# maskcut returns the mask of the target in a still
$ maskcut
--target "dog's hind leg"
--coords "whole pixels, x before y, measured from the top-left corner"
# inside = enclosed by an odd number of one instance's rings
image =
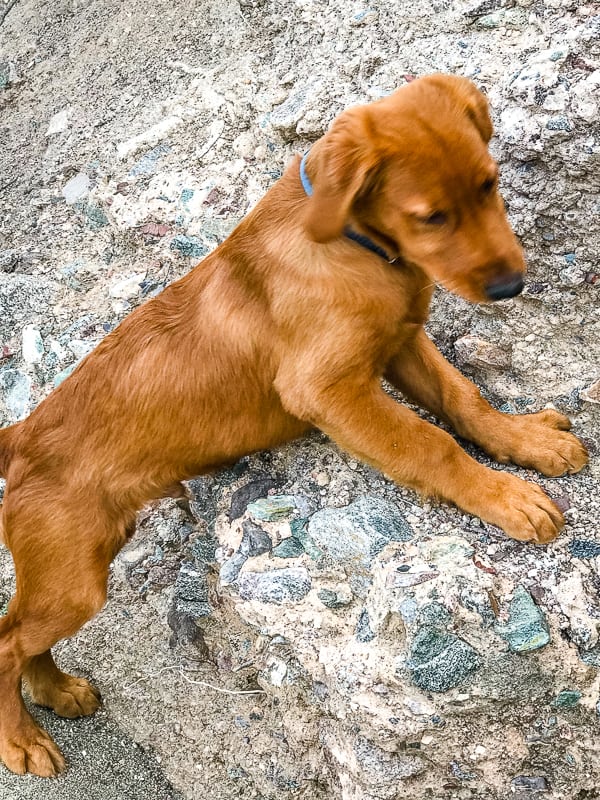
[[[21,696],[21,681],[23,676],[30,685],[33,699],[64,716],[74,716],[93,712],[99,703],[99,696],[86,681],[62,673],[56,666],[50,654],[50,648],[58,641],[72,635],[99,611],[105,601],[109,563],[118,548],[116,535],[107,535],[107,521],[87,507],[48,511],[48,520],[43,519],[41,502],[34,511],[12,502],[10,493],[4,506],[5,538],[14,558],[17,588],[6,615],[0,619],[0,758],[11,771],[20,774],[29,772],[45,777],[54,776],[64,768],[64,760],[56,744],[35,722],[26,709]]]

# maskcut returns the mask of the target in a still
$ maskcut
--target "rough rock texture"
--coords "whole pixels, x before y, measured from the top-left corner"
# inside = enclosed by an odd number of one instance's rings
[[[289,155],[305,150],[344,106],[380,97],[413,76],[439,70],[471,76],[489,97],[497,133],[493,142],[511,220],[525,245],[530,271],[522,298],[479,308],[440,291],[436,296],[429,331],[445,354],[473,378],[493,403],[507,412],[534,411],[550,403],[570,415],[591,451],[591,464],[582,475],[547,481],[527,471],[503,466],[541,484],[565,510],[568,526],[558,541],[544,550],[507,541],[497,530],[452,508],[424,502],[340,453],[320,434],[275,452],[253,456],[209,480],[192,481],[190,503],[165,501],[141,513],[137,537],[116,561],[108,609],[60,650],[64,666],[90,674],[101,686],[110,716],[139,743],[155,750],[169,779],[187,798],[343,798],[347,800],[538,797],[585,800],[599,796],[598,713],[600,698],[599,308],[600,15],[594,3],[548,0],[374,3],[256,0],[159,0],[147,7],[125,0],[18,0],[0,27],[0,425],[24,417],[128,313],[215,247],[280,174]],[[10,559],[0,553],[0,612],[13,588]],[[0,794],[14,800],[20,791],[0,769]],[[78,769],[77,744],[65,740],[67,755]]]

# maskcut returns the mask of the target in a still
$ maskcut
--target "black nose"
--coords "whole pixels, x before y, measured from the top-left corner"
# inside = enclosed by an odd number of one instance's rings
[[[486,285],[485,290],[489,299],[494,301],[513,297],[521,293],[523,289],[523,279],[521,275],[514,275],[507,278],[497,279]]]

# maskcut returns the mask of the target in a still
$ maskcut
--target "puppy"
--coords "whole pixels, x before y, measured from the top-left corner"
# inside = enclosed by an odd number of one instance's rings
[[[60,750],[25,710],[20,691],[23,677],[35,702],[69,718],[92,713],[99,705],[99,693],[85,680],[64,674],[54,663],[50,649],[58,640],[72,635],[104,605],[110,562],[134,531],[136,512],[149,500],[165,495],[181,480],[212,471],[252,451],[273,447],[318,426],[345,450],[422,494],[442,498],[501,528],[512,538],[543,543],[554,539],[564,523],[560,512],[539,487],[505,472],[490,470],[467,455],[452,437],[396,402],[381,388],[382,377],[501,462],[513,462],[552,476],[579,471],[587,461],[585,448],[568,430],[570,421],[551,409],[526,416],[508,416],[493,410],[473,385],[443,359],[423,330],[434,283],[477,303],[512,297],[521,291],[525,266],[522,251],[508,224],[497,186],[497,168],[486,147],[493,132],[485,98],[467,79],[437,74],[417,80],[378,102],[344,112],[301,162],[299,157],[227,240],[189,274],[126,318],[27,419],[0,432],[0,473],[7,479],[2,517],[3,537],[14,558],[17,590],[0,625],[0,758],[11,771],[52,777],[65,767]]]

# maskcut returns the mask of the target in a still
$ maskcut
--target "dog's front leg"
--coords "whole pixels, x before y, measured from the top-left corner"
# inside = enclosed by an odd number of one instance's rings
[[[404,346],[389,365],[385,376],[409,398],[452,426],[459,435],[479,445],[496,460],[503,463],[512,462],[554,477],[579,471],[587,462],[587,452],[579,440],[568,431],[570,424],[568,418],[551,409],[527,415],[509,415],[497,411],[482,397],[477,387],[446,361],[421,328]]]
[[[540,488],[509,474],[488,469],[467,455],[449,434],[421,419],[413,412],[397,403],[385,393],[375,377],[367,382],[347,376],[321,386],[307,378],[279,390],[284,406],[293,414],[312,423],[329,435],[343,448],[357,457],[375,466],[399,483],[410,487],[423,494],[449,500],[466,511],[502,528],[510,536],[517,539],[547,542],[555,537],[564,523],[560,512]]]

